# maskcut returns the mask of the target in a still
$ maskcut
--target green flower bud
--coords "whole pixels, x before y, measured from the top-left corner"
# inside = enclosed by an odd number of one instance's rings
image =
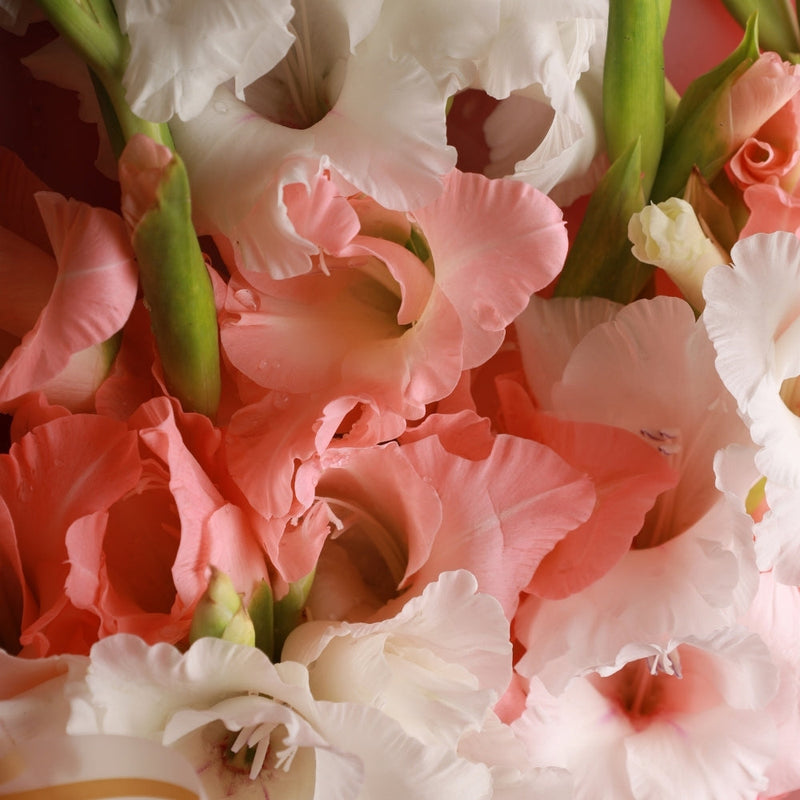
[[[255,628],[242,602],[242,598],[236,591],[231,580],[227,575],[212,567],[208,587],[198,603],[193,616],[189,637],[191,643],[202,637],[213,637],[251,646],[255,645]]]

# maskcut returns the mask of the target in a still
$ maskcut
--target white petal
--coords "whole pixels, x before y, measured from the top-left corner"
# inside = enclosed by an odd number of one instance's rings
[[[605,666],[619,667],[617,659],[622,648],[633,643],[657,644],[666,649],[672,640],[681,640],[690,636],[707,637],[720,627],[730,626],[748,606],[756,589],[757,576],[752,549],[752,533],[746,517],[722,496],[709,512],[690,529],[657,548],[629,551],[614,568],[584,591],[559,601],[526,600],[517,615],[517,635],[529,649],[516,666],[522,675],[537,675],[551,691],[560,692],[572,676]]]
[[[259,76],[269,71],[284,55],[295,39],[286,26],[294,13],[290,0],[266,3],[254,0],[118,0],[116,6],[123,32],[127,33],[131,44],[130,57],[123,81],[131,107],[138,115],[155,122],[167,121],[176,113],[183,121],[196,116],[210,100],[215,89],[231,78],[235,78],[237,93]]]
[[[345,703],[332,703],[320,702],[318,728],[328,740],[336,743],[343,751],[358,754],[364,766],[365,774],[361,797],[385,800],[408,800],[411,796],[417,800],[489,800],[492,796],[491,777],[487,767],[461,758],[448,748],[434,745],[426,745],[405,734],[397,722],[373,708]]]
[[[199,639],[184,655],[170,645],[161,643],[150,646],[137,637],[122,634],[104,638],[92,648],[90,672],[87,680],[95,707],[103,710],[102,732],[148,736],[161,731],[173,713],[184,707],[206,707],[230,694],[254,691],[270,694],[279,693],[283,684],[269,660],[260,650],[211,638]]]
[[[631,787],[636,800],[659,800],[664,797],[690,797],[694,800],[746,800],[754,797],[767,786],[765,771],[773,757],[775,746],[775,733],[769,717],[763,713],[733,710],[722,707],[694,717],[656,723],[625,742]]]
[[[772,481],[766,481],[766,496],[769,509],[760,522],[756,524],[754,531],[756,539],[756,555],[760,570],[773,570],[776,578],[779,582],[791,586],[800,586],[800,488],[782,486]]]
[[[492,596],[476,593],[478,583],[469,572],[444,573],[419,596],[409,600],[395,617],[376,623],[308,623],[297,628],[285,643],[283,658],[309,663],[312,690],[317,698],[370,703],[397,719],[409,733],[426,742],[449,742],[453,747],[466,728],[479,725],[491,703],[495,702],[507,686],[511,676],[511,651],[507,622],[500,605]]]
[[[348,61],[341,91],[331,112],[310,129],[316,137],[316,150],[329,156],[332,164],[345,180],[389,209],[408,210],[432,202],[441,190],[441,178],[455,166],[456,151],[446,143],[444,98],[429,73],[413,58],[405,55],[389,60],[383,51],[368,40],[359,47],[356,55]]]
[[[797,313],[800,290],[800,242],[793,234],[778,232],[771,234],[757,234],[736,243],[731,254],[735,268],[717,267],[708,272],[703,289],[707,305],[703,318],[718,355],[716,363],[718,372],[749,422],[751,437],[764,448],[757,458],[757,465],[767,477],[787,486],[800,487],[800,419],[784,402],[780,394],[784,381],[800,375],[800,318]]]

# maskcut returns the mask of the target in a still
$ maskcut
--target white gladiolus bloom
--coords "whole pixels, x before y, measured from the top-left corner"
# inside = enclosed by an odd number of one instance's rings
[[[661,203],[649,205],[631,217],[628,227],[628,236],[633,245],[632,252],[639,261],[659,267],[665,270],[681,291],[689,303],[697,310],[701,311],[705,305],[702,293],[702,284],[705,276],[712,267],[727,263],[728,255],[705,234],[692,206],[683,199],[673,197]]]
[[[501,101],[486,121],[485,131],[491,162],[485,173],[491,177],[511,175],[550,195],[563,206],[593,189],[605,165],[599,160],[604,147],[601,110],[603,60],[605,52],[608,6],[607,0],[571,0],[567,2],[540,2],[536,0],[504,0],[501,9],[501,28],[487,59],[482,65],[478,86]]]
[[[800,551],[797,534],[797,514],[800,507],[800,397],[797,378],[800,374],[800,243],[792,233],[778,232],[770,234],[757,234],[737,242],[731,253],[733,267],[716,267],[709,272],[703,287],[706,303],[703,319],[717,351],[716,367],[722,380],[735,399],[753,440],[760,447],[754,459],[759,472],[767,478],[766,497],[770,509],[755,528],[757,559],[761,570],[774,569],[777,580],[790,585],[800,584]]]
[[[748,423],[752,439],[763,448],[756,458],[757,466],[768,479],[782,485],[800,488],[800,409],[795,380],[800,372],[800,240],[788,231],[769,234],[757,234],[737,242],[731,253],[733,268],[719,267],[710,271],[703,286],[706,303],[703,319],[717,353],[716,366],[722,380],[737,402],[740,411]]]
[[[477,581],[469,572],[444,573],[437,581],[428,585],[421,596],[410,599],[395,617],[375,623],[345,623],[309,622],[294,630],[284,646],[283,657],[308,664],[312,691],[318,699],[355,702],[379,708],[399,721],[406,731],[427,744],[446,743],[455,749],[459,739],[467,730],[480,728],[487,710],[499,699],[511,679],[511,647],[507,621],[499,602],[490,595],[477,593]]]
[[[490,777],[487,767],[460,758],[447,747],[426,745],[404,733],[399,724],[377,709],[358,704],[317,701],[311,694],[306,667],[293,661],[272,664],[260,650],[211,638],[200,639],[184,654],[166,643],[149,646],[134,636],[116,635],[94,645],[87,679],[88,697],[75,700],[68,730],[73,734],[100,732],[148,738],[174,748],[193,764],[209,797],[235,796],[244,800],[312,798],[316,800],[383,797],[398,800],[409,797],[484,800],[490,797]]]

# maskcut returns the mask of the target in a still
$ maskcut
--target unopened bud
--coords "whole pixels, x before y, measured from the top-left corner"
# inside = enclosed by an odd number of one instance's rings
[[[255,629],[239,595],[229,577],[211,566],[211,577],[207,588],[197,605],[192,621],[189,638],[191,643],[202,637],[213,637],[251,646],[255,645]]]

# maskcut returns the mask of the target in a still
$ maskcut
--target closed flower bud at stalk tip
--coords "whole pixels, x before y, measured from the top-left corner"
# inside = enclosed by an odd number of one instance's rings
[[[190,643],[206,635],[249,646],[255,645],[255,629],[238,593],[227,575],[212,567],[208,587],[198,603],[192,621],[190,632]]]

